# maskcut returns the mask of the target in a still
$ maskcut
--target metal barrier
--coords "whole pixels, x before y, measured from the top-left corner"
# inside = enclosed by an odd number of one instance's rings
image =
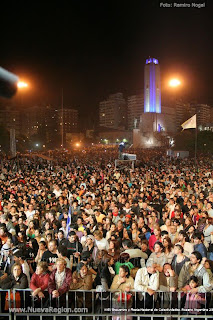
[[[54,299],[50,296],[46,290],[45,295],[45,299],[35,299],[32,295],[31,289],[13,289],[13,298],[10,294],[10,290],[0,290],[1,307],[4,308],[3,294],[6,297],[6,291],[8,295],[9,311],[1,309],[1,314],[5,319],[23,320],[44,319],[59,320],[63,319],[68,320],[89,320],[99,320],[103,318],[107,320],[112,320],[137,319],[144,319],[150,318],[154,320],[157,318],[168,320],[168,317],[179,319],[183,318],[194,319],[198,317],[201,319],[213,319],[212,314],[213,292],[207,293],[206,292],[201,314],[192,314],[183,309],[185,304],[182,292],[165,292],[159,291],[151,297],[143,292],[131,291],[131,295],[127,292],[122,292],[118,290],[103,292],[99,292],[95,290],[81,291],[83,290],[70,291],[58,298]],[[21,300],[17,300],[17,292],[20,294]]]
[[[4,290],[0,289],[0,319],[3,318],[5,319],[3,320],[11,320],[11,314],[10,309],[12,306],[13,301],[12,300],[13,298],[10,293],[11,293],[10,290]]]

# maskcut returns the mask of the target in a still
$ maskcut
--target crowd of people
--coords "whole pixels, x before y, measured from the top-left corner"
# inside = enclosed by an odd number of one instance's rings
[[[0,262],[1,270],[0,289],[20,289],[31,288],[33,299],[38,302],[43,299],[47,305],[60,297],[62,302],[65,292],[95,289],[103,294],[95,296],[97,300],[107,300],[108,290],[123,292],[124,295],[113,293],[114,303],[130,303],[137,290],[137,305],[149,308],[158,302],[157,291],[172,292],[182,291],[183,305],[197,309],[203,304],[211,303],[211,291],[213,287],[213,189],[212,158],[199,158],[196,167],[193,160],[187,159],[183,160],[166,158],[163,151],[155,150],[136,150],[138,160],[134,171],[124,166],[115,170],[114,161],[117,152],[112,149],[105,150],[93,149],[80,151],[73,154],[55,154],[52,160],[29,157],[20,157],[14,160],[2,160],[0,175],[0,235],[1,257]],[[78,306],[83,304],[82,297],[78,297]]]

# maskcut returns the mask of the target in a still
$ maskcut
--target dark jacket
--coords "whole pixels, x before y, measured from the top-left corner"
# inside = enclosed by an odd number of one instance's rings
[[[159,289],[165,292],[168,291],[170,291],[170,288],[176,288],[177,290],[178,286],[178,276],[175,274],[174,276],[170,276],[169,278],[169,282],[167,282],[167,278],[168,279],[162,271],[159,275],[159,287],[160,285]]]
[[[72,273],[70,269],[66,268],[65,271],[66,275],[62,285],[58,290],[60,296],[68,291],[69,291],[70,286],[72,279]],[[52,294],[53,291],[56,290],[57,290],[56,287],[55,275],[57,270],[55,269],[50,275],[49,279],[48,288],[49,293]]]
[[[28,283],[27,276],[23,273],[21,273],[21,274],[18,279],[19,280],[15,280],[14,276],[12,274],[10,275],[6,278],[1,281],[0,282],[0,287],[3,289],[11,289],[15,288],[20,289],[24,289],[28,288]]]

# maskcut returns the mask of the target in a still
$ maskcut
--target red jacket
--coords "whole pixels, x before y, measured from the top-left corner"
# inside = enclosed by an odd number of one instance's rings
[[[30,287],[33,291],[37,289],[37,288],[41,288],[42,291],[46,290],[48,286],[49,278],[49,274],[47,273],[42,273],[41,275],[37,275],[35,272],[32,276],[30,283]]]
[[[60,296],[68,291],[69,291],[70,285],[72,278],[72,273],[70,269],[68,268],[66,268],[65,271],[66,275],[64,281],[62,285],[58,290]],[[56,288],[55,275],[55,274],[57,270],[56,268],[50,275],[49,280],[48,286],[48,290],[50,294],[55,290],[57,290]]]

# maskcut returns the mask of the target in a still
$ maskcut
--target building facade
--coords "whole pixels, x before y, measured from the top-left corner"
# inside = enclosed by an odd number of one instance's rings
[[[144,98],[143,94],[139,95],[133,95],[128,97],[127,100],[127,116],[128,130],[132,130],[138,128],[139,128],[140,118],[141,115],[144,111]]]
[[[4,126],[8,131],[11,129],[15,129],[16,135],[18,135],[23,134],[22,130],[22,126],[21,115],[20,111],[14,110],[15,109],[11,107],[7,107],[5,108],[0,110],[0,125]]]
[[[118,93],[114,94],[110,94],[108,99],[101,102],[100,101],[99,108],[99,125],[104,127],[118,129],[122,129],[126,128],[127,124],[127,117],[126,102],[124,98],[122,93]]]

